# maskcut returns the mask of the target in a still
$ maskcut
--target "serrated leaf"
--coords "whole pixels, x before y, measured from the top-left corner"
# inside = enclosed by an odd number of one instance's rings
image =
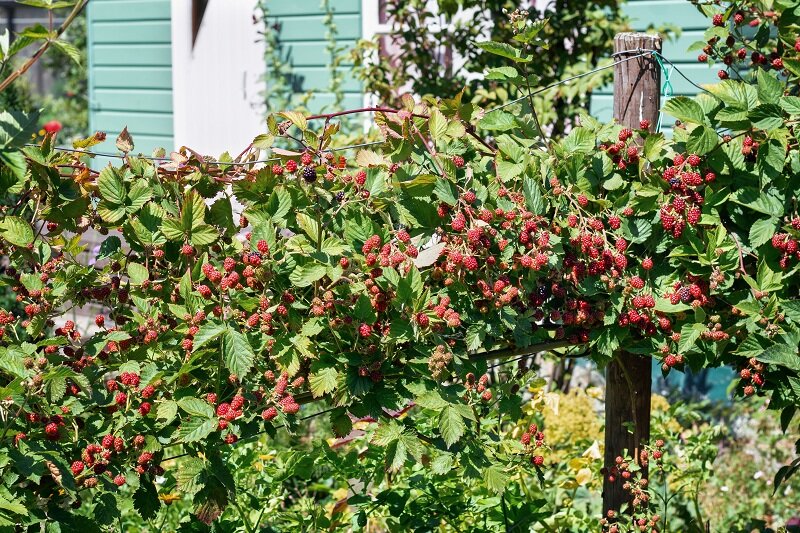
[[[194,457],[189,457],[179,462],[175,476],[178,490],[187,494],[193,494],[202,488],[202,475],[205,470],[205,464],[200,458]]]
[[[713,128],[703,125],[694,129],[689,136],[686,145],[687,150],[698,155],[703,155],[709,152],[715,148],[719,142],[719,138],[716,132]]]
[[[782,108],[775,104],[761,104],[749,112],[748,118],[752,121],[754,126],[761,129],[768,130],[779,128],[783,126],[784,122]]]
[[[207,402],[195,397],[184,397],[177,401],[177,404],[179,408],[192,416],[210,418],[214,416],[215,412],[212,406]]]
[[[307,287],[326,276],[327,270],[326,266],[318,263],[308,263],[304,265],[296,267],[291,273],[289,277],[292,284],[297,287]]]
[[[6,216],[0,224],[0,230],[2,230],[3,238],[15,246],[26,247],[34,242],[34,234],[33,230],[28,222],[18,217],[12,216]]]
[[[331,426],[334,436],[341,438],[345,437],[352,431],[353,425],[352,421],[345,408],[337,409],[331,412],[330,419]]]
[[[681,336],[678,348],[678,352],[682,354],[687,353],[692,347],[693,349],[695,343],[700,337],[705,328],[704,324],[685,324],[680,331]]]
[[[223,324],[210,322],[205,322],[198,332],[193,338],[193,351],[196,351],[218,338],[225,332],[227,328]]]
[[[432,140],[438,140],[446,134],[447,130],[447,120],[438,108],[433,108],[430,113],[429,122],[429,129]]]
[[[705,120],[705,114],[699,104],[691,98],[684,96],[676,96],[668,100],[663,109],[663,111],[686,123],[704,124]]]
[[[338,371],[332,367],[325,367],[313,373],[309,374],[309,385],[313,398],[318,398],[335,390],[336,388],[339,375]]]
[[[193,418],[183,422],[176,432],[179,442],[188,443],[197,442],[206,438],[217,428],[218,420],[211,418]]]
[[[292,122],[296,127],[302,131],[305,131],[307,128],[307,121],[304,115],[298,112],[294,111],[285,111],[278,113],[278,115]]]
[[[486,41],[482,42],[477,42],[476,45],[480,48],[489,53],[510,59],[515,62],[524,63],[531,61],[531,57],[525,54],[520,50],[508,44],[494,41]]]
[[[134,145],[133,140],[126,125],[121,132],[117,137],[115,145],[121,152],[125,153],[129,153],[134,149]]]
[[[759,100],[763,103],[777,104],[784,91],[784,83],[766,70],[759,69],[757,72],[757,88]]]
[[[454,405],[449,405],[441,411],[439,418],[439,430],[448,449],[459,440],[466,430],[466,426],[461,415]]]
[[[780,98],[779,103],[780,107],[790,115],[800,115],[800,97],[794,96],[784,96]]]
[[[507,131],[517,127],[517,122],[516,118],[513,114],[500,110],[493,110],[485,114],[478,123],[478,126],[483,129],[490,131]]]
[[[157,491],[153,483],[149,480],[141,479],[139,487],[133,495],[133,499],[134,507],[138,512],[142,519],[149,520],[156,517],[161,506]]]
[[[164,424],[168,424],[176,417],[178,408],[177,402],[170,400],[166,400],[159,403],[156,412],[156,416],[158,420],[164,420]]]
[[[38,129],[39,112],[27,113],[16,111],[3,110],[0,114],[0,146],[4,149],[14,149],[23,147],[25,143],[29,142],[31,137]]]
[[[382,155],[375,151],[362,149],[357,152],[356,157],[356,163],[358,166],[365,167],[383,166],[387,163]]]
[[[181,226],[184,231],[188,232],[193,230],[204,224],[204,218],[206,206],[202,196],[193,190],[190,190],[185,193],[181,213]]]
[[[253,365],[255,358],[255,354],[252,347],[245,336],[241,332],[228,328],[223,335],[223,355],[226,366],[231,373],[236,375],[240,380],[245,377]]]
[[[109,165],[102,170],[97,179],[97,183],[98,189],[102,198],[114,206],[119,206],[124,204],[126,196],[124,183],[117,170]]]
[[[121,239],[116,236],[110,236],[101,243],[97,257],[98,260],[110,257],[116,252],[121,249]]]
[[[756,220],[751,226],[749,234],[749,240],[751,247],[756,248],[770,241],[778,225],[778,220],[774,218]]]
[[[127,266],[127,272],[131,282],[134,285],[140,285],[149,279],[149,273],[146,267],[138,263],[129,262]]]
[[[484,470],[483,478],[488,489],[493,492],[499,494],[503,493],[506,487],[509,477],[500,465],[495,464],[488,467]]]
[[[218,231],[213,227],[207,224],[202,224],[191,230],[190,242],[196,246],[204,246],[213,244],[218,240],[220,236]]]

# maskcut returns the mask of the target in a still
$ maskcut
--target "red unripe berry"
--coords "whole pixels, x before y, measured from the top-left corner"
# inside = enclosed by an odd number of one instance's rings
[[[95,322],[98,327],[102,327],[104,326],[105,318],[102,314],[98,314],[95,318]]]
[[[372,331],[372,327],[365,323],[363,323],[359,325],[358,330],[360,336],[364,338],[368,337],[371,335]]]
[[[76,476],[80,474],[84,470],[85,466],[83,462],[78,460],[77,460],[73,462],[71,466],[71,470],[74,476]]]
[[[719,69],[718,74],[719,79],[724,80],[728,79],[728,73],[724,70],[720,70]]]
[[[534,456],[532,461],[535,466],[539,467],[543,465],[544,463],[544,459],[542,456],[536,455],[538,456]]]
[[[644,130],[648,130],[650,126],[650,121],[646,119],[644,119],[640,121],[640,129]]]
[[[722,14],[715,14],[714,16],[713,14],[712,22],[714,26],[716,26],[720,27],[724,25],[724,18]]]
[[[651,270],[653,267],[653,260],[650,258],[644,258],[642,261],[642,268],[645,270]]]
[[[288,172],[292,173],[296,171],[298,167],[298,165],[297,161],[293,160],[288,160],[286,163],[285,167]]]
[[[125,476],[119,474],[113,478],[113,483],[119,487],[125,484],[126,480]]]
[[[189,244],[184,244],[181,248],[181,254],[187,256],[193,256],[195,252],[194,248]]]
[[[456,155],[452,157],[452,161],[455,167],[457,168],[461,168],[464,166],[465,162],[463,157],[458,155]]]

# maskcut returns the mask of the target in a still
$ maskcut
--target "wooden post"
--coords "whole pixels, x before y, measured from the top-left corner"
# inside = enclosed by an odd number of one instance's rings
[[[651,358],[643,357],[620,350],[606,369],[605,418],[605,447],[604,460],[607,470],[615,465],[615,457],[629,455],[639,459],[640,446],[648,442],[650,433],[651,377]],[[654,56],[647,55],[615,65],[614,74],[614,118],[622,125],[633,130],[639,129],[642,120],[648,120],[651,131],[655,129],[658,120],[660,105],[661,70]],[[661,51],[661,36],[640,33],[621,33],[615,36],[614,45],[615,59],[619,60],[636,55],[647,50]],[[610,483],[606,472],[603,491],[603,506],[604,514],[609,510],[622,511],[622,507],[628,500],[620,479]]]

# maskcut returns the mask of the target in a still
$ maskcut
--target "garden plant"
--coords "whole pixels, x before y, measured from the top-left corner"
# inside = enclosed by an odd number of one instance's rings
[[[126,130],[115,142],[121,156],[102,167],[89,154],[106,137],[100,132],[59,150],[57,132],[39,134],[38,116],[5,110],[0,121],[2,283],[17,301],[0,312],[0,528],[9,531],[280,531],[291,530],[704,531],[699,488],[683,501],[684,486],[699,487],[725,428],[704,424],[684,405],[654,409],[652,440],[634,456],[623,451],[613,464],[601,464],[599,420],[590,413],[598,393],[555,394],[537,377],[532,355],[546,352],[557,358],[587,357],[602,368],[624,351],[655,359],[665,373],[730,365],[738,371],[737,402],[765,398],[782,430],[798,433],[796,410],[800,402],[800,303],[798,299],[800,154],[795,128],[800,115],[800,3],[784,1],[699,6],[710,17],[702,54],[729,67],[697,98],[673,97],[663,112],[677,121],[670,139],[646,121],[631,129],[581,116],[567,134],[550,139],[543,133],[532,98],[501,109],[481,108],[459,94],[419,99],[404,95],[397,106],[315,115],[286,111],[269,116],[266,131],[239,155],[210,159],[189,149],[142,158]],[[509,40],[478,43],[480,49],[507,61],[486,74],[526,94],[537,80],[524,67],[547,48],[546,21],[511,12]],[[354,150],[340,150],[340,119],[367,112],[373,115],[382,144]],[[579,494],[599,491],[603,481],[620,484],[629,496],[622,509],[575,506]],[[771,475],[777,491],[794,481],[800,458],[790,454]],[[97,308],[92,329],[84,334],[63,314],[73,308]],[[557,412],[577,401],[582,421],[571,434]],[[83,237],[93,230],[104,237],[98,250],[87,249]]]

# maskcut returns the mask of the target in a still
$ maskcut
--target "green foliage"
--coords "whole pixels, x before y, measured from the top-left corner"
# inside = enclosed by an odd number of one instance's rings
[[[506,360],[547,352],[558,358],[588,354],[601,366],[623,350],[655,358],[665,372],[730,365],[739,369],[736,397],[768,395],[785,431],[795,431],[800,392],[798,279],[800,224],[796,203],[800,158],[793,128],[795,74],[773,79],[765,67],[717,85],[696,99],[676,98],[664,110],[679,119],[672,140],[643,126],[634,131],[584,118],[568,135],[546,141],[532,108],[488,112],[458,93],[455,98],[418,102],[409,97],[375,117],[385,142],[339,159],[326,150],[341,136],[334,117],[284,111],[267,119],[269,132],[235,162],[212,164],[187,149],[162,165],[132,156],[134,141],[123,132],[116,144],[126,157],[96,173],[87,154],[54,150],[52,136],[20,151],[30,117],[9,112],[0,124],[4,183],[24,196],[0,209],[1,282],[15,291],[23,312],[0,311],[0,382],[2,403],[0,519],[19,527],[108,528],[123,523],[154,530],[153,517],[185,531],[220,529],[360,529],[375,517],[390,530],[557,528],[584,531],[598,525],[590,514],[572,510],[579,490],[589,491],[601,467],[632,476],[635,518],[669,529],[641,467],[651,457],[653,473],[703,484],[717,433],[707,432],[684,443],[698,458],[690,468],[669,467],[658,455],[674,445],[655,442],[638,458],[602,466],[591,420],[568,439],[586,446],[580,457],[564,455],[546,436],[564,434],[556,418],[560,399],[524,362],[513,369]],[[524,68],[537,62],[553,34],[516,11],[502,43],[481,45],[486,52],[515,66],[492,72],[521,91],[533,84]],[[82,333],[64,315],[67,309],[91,307],[102,311]],[[262,168],[252,163],[273,141],[298,148],[272,151],[281,162]],[[87,265],[84,235],[90,228],[107,237]],[[777,471],[775,484],[793,482],[797,460]],[[572,491],[571,501],[548,490],[555,484]],[[476,123],[493,133],[489,140],[477,135]],[[232,213],[242,208],[238,231]],[[698,512],[680,527],[700,521]]]
[[[360,43],[354,53],[358,75],[368,92],[376,94],[381,102],[392,104],[399,99],[401,91],[437,98],[465,91],[463,100],[486,106],[502,103],[525,94],[531,88],[543,87],[567,77],[600,66],[611,53],[614,34],[627,29],[621,2],[614,0],[548,2],[539,13],[532,9],[530,14],[517,10],[520,4],[506,0],[478,1],[454,1],[391,0],[386,3],[386,23],[391,29],[390,36]],[[610,70],[540,94],[535,100],[541,121],[557,134],[565,131],[567,123],[588,108],[592,91],[610,82]],[[517,87],[511,89],[506,82],[510,79],[525,80]],[[525,25],[529,17],[535,22]]]

